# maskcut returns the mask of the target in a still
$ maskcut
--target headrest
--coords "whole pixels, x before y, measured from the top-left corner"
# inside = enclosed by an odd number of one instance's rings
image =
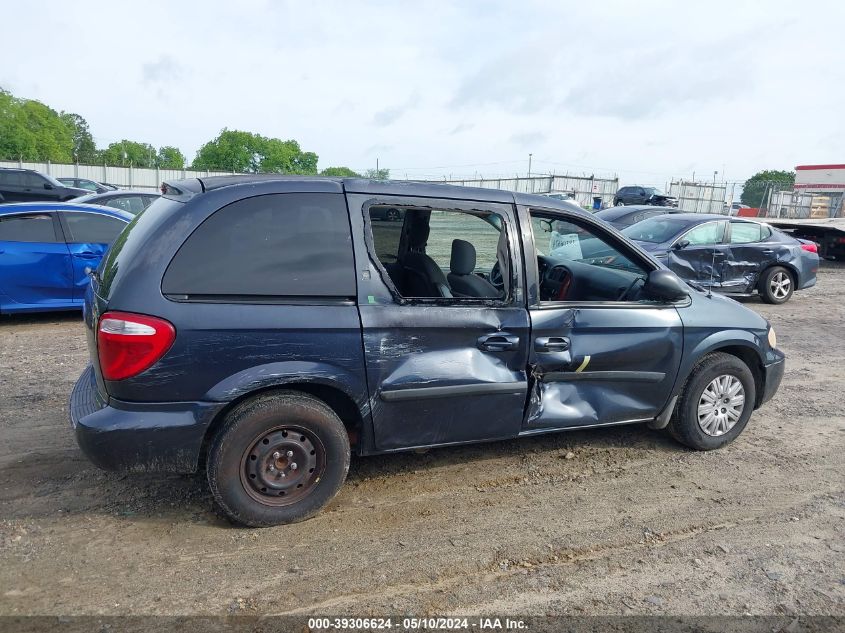
[[[417,220],[409,226],[408,241],[409,250],[417,252],[422,252],[426,246],[430,231],[429,226],[427,222]]]
[[[458,239],[453,239],[451,250],[450,268],[451,272],[458,275],[468,275],[474,273],[476,262],[476,251],[473,245],[466,241]]]

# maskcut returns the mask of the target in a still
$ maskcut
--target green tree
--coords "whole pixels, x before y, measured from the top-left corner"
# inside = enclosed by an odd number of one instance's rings
[[[33,133],[24,126],[20,114],[20,100],[16,99],[7,91],[0,88],[0,159],[12,159],[37,160],[37,151]]]
[[[186,161],[185,157],[178,148],[171,146],[164,146],[160,148],[156,157],[156,166],[163,169],[183,169],[185,165]]]
[[[320,175],[330,177],[359,177],[361,175],[347,167],[341,167],[328,167],[320,171]]]
[[[83,164],[95,164],[99,163],[100,156],[90,131],[87,121],[80,115],[73,113],[67,113],[63,112],[60,116],[62,121],[68,126],[71,131],[72,137],[72,145],[71,152],[76,161]]]
[[[764,197],[767,197],[767,192],[773,189],[777,191],[790,190],[794,187],[795,173],[790,171],[769,170],[765,170],[757,173],[747,180],[744,185],[741,197],[741,202],[751,207],[759,207],[765,203]]]
[[[258,134],[224,128],[217,137],[200,148],[191,168],[198,169],[219,170],[252,173],[316,174],[318,157],[314,152],[303,152],[296,141],[264,137]]]
[[[102,152],[101,158],[108,165],[122,166],[147,167],[155,167],[155,163],[157,155],[155,148],[151,144],[136,142],[125,139],[121,141],[112,143]]]
[[[381,168],[379,169],[369,169],[365,171],[364,176],[365,178],[373,180],[390,180],[390,170],[386,168]]]
[[[73,130],[59,115],[55,110],[37,101],[16,98],[10,93],[0,88],[0,157],[8,159],[19,159],[37,161],[72,162]]]

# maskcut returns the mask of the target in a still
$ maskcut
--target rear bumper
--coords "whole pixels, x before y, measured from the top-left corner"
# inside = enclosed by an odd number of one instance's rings
[[[784,374],[786,357],[780,354],[779,358],[773,362],[764,366],[764,386],[762,395],[760,399],[760,406],[772,399],[780,385]]]
[[[98,467],[109,470],[152,471],[186,473],[195,472],[206,432],[215,415],[224,407],[226,403],[192,402],[168,403],[139,403],[111,400],[105,404],[98,393],[93,369],[90,365],[80,377],[73,389],[69,404],[69,418],[75,432],[78,445],[88,459]]]

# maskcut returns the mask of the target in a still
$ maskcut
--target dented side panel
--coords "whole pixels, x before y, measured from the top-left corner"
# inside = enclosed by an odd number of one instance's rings
[[[519,432],[527,390],[526,372],[528,327],[527,311],[519,308],[461,307],[418,306],[360,306],[364,329],[364,353],[366,358],[375,443],[378,450],[385,450],[516,436]],[[501,352],[485,351],[478,348],[478,338],[498,332],[519,338],[515,349]]]
[[[376,192],[347,195],[356,259],[358,294],[372,426],[364,429],[361,448],[364,453],[515,436],[520,432],[528,388],[527,373],[529,323],[524,301],[522,250],[512,205],[490,202],[417,198],[381,195]],[[512,270],[512,304],[480,300],[470,305],[436,301],[422,302],[399,298],[376,258],[370,254],[365,235],[368,230],[364,210],[377,201],[410,206],[486,210],[500,214],[506,221]],[[512,349],[501,351],[482,350],[478,339],[493,334],[508,335],[515,341]]]
[[[531,396],[526,417],[525,433],[548,429],[610,424],[655,418],[669,400],[683,353],[683,327],[675,307],[630,306],[596,307],[555,307],[531,310],[532,334],[536,346],[531,351]],[[547,336],[567,339],[570,348],[563,351],[538,351],[536,343]]]

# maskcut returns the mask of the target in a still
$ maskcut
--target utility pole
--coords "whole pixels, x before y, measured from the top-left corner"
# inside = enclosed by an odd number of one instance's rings
[[[532,166],[532,160],[533,154],[529,152],[528,159],[528,178],[531,178]]]

